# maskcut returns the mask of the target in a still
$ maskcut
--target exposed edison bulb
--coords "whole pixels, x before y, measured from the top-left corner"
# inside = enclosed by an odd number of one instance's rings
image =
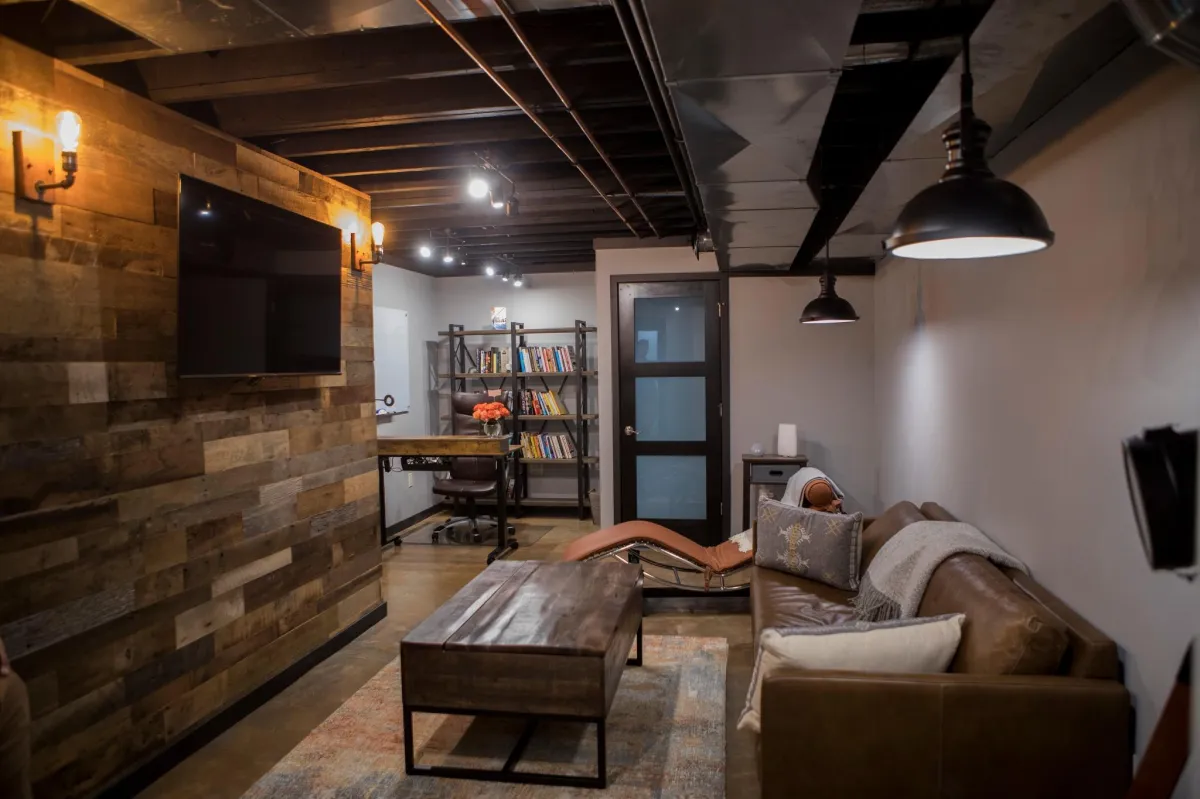
[[[481,199],[487,196],[489,190],[489,186],[486,180],[477,176],[470,179],[467,189],[470,196],[477,199]]]
[[[373,243],[376,248],[382,247],[384,242],[385,228],[382,222],[374,222],[371,226],[371,230]]]
[[[432,250],[430,246],[426,244],[421,244],[418,250],[419,255],[423,258],[427,259],[432,256]]]
[[[77,152],[81,131],[81,119],[75,112],[67,110],[59,113],[56,118],[56,127],[62,151],[72,153]]]

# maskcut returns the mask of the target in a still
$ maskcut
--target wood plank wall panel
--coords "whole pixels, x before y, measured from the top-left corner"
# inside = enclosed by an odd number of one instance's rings
[[[0,633],[30,689],[33,712],[35,790],[38,797],[88,796],[306,654],[381,603],[370,277],[349,271],[349,247],[343,255],[343,375],[329,377],[266,379],[256,386],[240,380],[176,380],[177,180],[189,174],[339,226],[368,229],[368,197],[226,136],[0,37],[0,509]],[[83,118],[79,182],[48,209],[16,200],[11,131],[43,135],[64,107]]]

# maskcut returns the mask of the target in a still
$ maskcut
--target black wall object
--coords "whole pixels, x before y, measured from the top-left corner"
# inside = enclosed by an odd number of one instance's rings
[[[1196,562],[1197,436],[1196,430],[1179,432],[1172,427],[1145,429],[1141,435],[1128,438],[1123,442],[1125,470],[1135,517],[1150,566],[1155,570],[1182,570],[1195,568]]]

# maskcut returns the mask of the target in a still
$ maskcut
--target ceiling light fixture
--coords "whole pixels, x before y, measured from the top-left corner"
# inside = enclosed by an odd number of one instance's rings
[[[418,249],[418,252],[421,258],[426,259],[430,258],[433,253],[432,248],[427,244],[421,244]]]
[[[488,181],[480,174],[475,171],[469,179],[467,187],[468,194],[475,199],[482,199],[488,195],[490,188]]]
[[[851,303],[837,295],[835,289],[836,278],[832,270],[829,249],[829,242],[826,241],[826,250],[825,269],[820,279],[821,289],[820,295],[806,305],[800,317],[801,324],[830,324],[855,322],[860,319]]]
[[[520,275],[516,275],[513,280],[514,287],[522,287],[524,283],[524,278]]]
[[[510,197],[505,206],[505,210],[506,216],[514,217],[519,215],[519,198],[516,197],[514,192],[514,195]]]
[[[501,280],[504,282],[508,282],[509,280],[509,275],[506,273],[501,276]]]
[[[948,163],[941,179],[912,198],[900,213],[891,235],[885,242],[886,249],[896,256],[920,259],[960,259],[998,257],[1037,251],[1052,245],[1054,236],[1041,209],[1029,194],[1014,184],[996,177],[987,166],[985,149],[992,128],[973,114],[973,82],[970,71],[969,34],[964,34],[962,52],[961,104],[959,120],[944,131],[943,141],[948,153]]]
[[[495,268],[491,265],[487,265],[484,270],[485,276],[489,277],[493,277],[495,274]]]
[[[456,259],[447,248],[444,252],[442,259],[443,264],[449,265],[454,263]]]

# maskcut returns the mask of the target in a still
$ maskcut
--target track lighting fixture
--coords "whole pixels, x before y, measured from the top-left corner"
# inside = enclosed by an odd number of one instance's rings
[[[960,119],[944,131],[943,140],[950,160],[941,179],[912,198],[903,209],[885,246],[892,253],[900,257],[923,259],[958,259],[999,257],[1036,251],[1052,245],[1054,236],[1041,209],[1029,194],[1014,184],[995,177],[987,165],[985,147],[992,128],[973,114],[973,83],[970,71],[969,35],[963,35]]]
[[[506,216],[514,217],[519,215],[519,199],[514,195],[509,198],[505,206],[505,210]]]
[[[482,199],[487,196],[490,190],[489,183],[483,174],[478,170],[472,170],[471,174],[468,180],[467,189],[469,196],[476,199]]]
[[[502,283],[503,282],[509,282],[509,275],[506,273],[501,276]]]
[[[494,266],[490,265],[485,266],[484,272],[486,277],[493,277],[495,274],[495,270]]]
[[[443,253],[442,260],[443,264],[449,265],[454,263],[456,259],[447,248]]]
[[[516,275],[513,279],[513,285],[518,288],[523,286],[524,282],[524,278],[520,275]]]
[[[800,322],[804,324],[823,324],[846,323],[858,321],[859,317],[850,302],[837,295],[835,289],[836,278],[832,271],[829,249],[829,243],[827,240],[825,268],[820,280],[821,288],[820,295],[806,305],[800,317]]]
[[[428,259],[432,256],[433,252],[431,247],[427,244],[421,244],[418,249],[418,252],[421,258]]]

